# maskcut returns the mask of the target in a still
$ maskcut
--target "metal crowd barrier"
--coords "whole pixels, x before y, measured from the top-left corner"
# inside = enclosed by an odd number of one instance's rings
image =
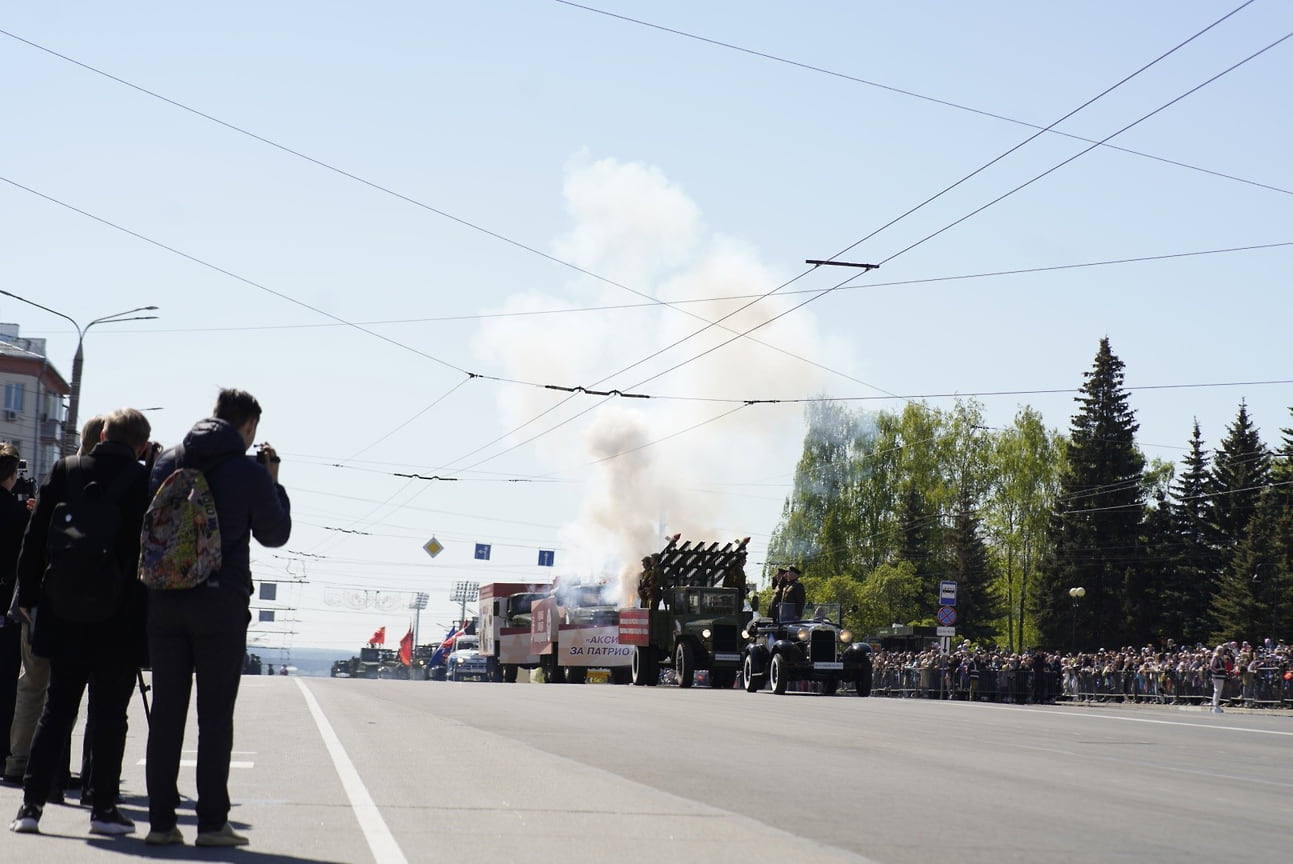
[[[1030,669],[984,669],[975,674],[957,666],[879,665],[873,674],[873,696],[987,701],[1019,704],[1061,701],[1099,702],[1137,702],[1163,704],[1210,704],[1214,684],[1207,670],[1118,670],[1087,667],[1043,672],[1039,688],[1034,691],[1035,673]],[[1245,707],[1293,708],[1293,680],[1286,680],[1283,668],[1268,667],[1233,674],[1225,681],[1221,703]]]

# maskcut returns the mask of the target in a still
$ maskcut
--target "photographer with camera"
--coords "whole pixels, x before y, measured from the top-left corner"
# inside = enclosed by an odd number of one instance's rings
[[[0,443],[0,752],[6,761],[10,754],[10,729],[15,711],[17,684],[22,666],[21,621],[17,615],[10,616],[4,611],[10,608],[12,598],[16,597],[16,565],[29,515],[28,509],[17,496],[15,489],[27,465],[19,457],[19,451],[12,443]]]
[[[181,844],[185,841],[177,825],[178,777],[186,721],[195,674],[200,696],[197,709],[201,738],[197,761],[197,845],[229,847],[249,842],[229,825],[228,773],[233,742],[234,709],[244,661],[253,587],[249,562],[251,537],[266,547],[282,547],[289,539],[291,527],[289,499],[278,479],[281,459],[269,444],[260,444],[253,459],[245,455],[256,439],[262,408],[250,393],[227,388],[219,393],[213,417],[198,422],[179,445],[160,454],[152,472],[153,503],[145,522],[141,577],[148,586],[148,632],[154,696],[146,758],[150,832],[145,839],[149,845]],[[218,533],[218,549],[184,549],[165,533],[166,520],[158,519],[154,535],[149,533],[150,516],[168,500],[180,504],[185,498],[167,495],[165,485],[182,482],[199,499],[212,503],[199,514],[190,513],[200,540],[212,540]]]

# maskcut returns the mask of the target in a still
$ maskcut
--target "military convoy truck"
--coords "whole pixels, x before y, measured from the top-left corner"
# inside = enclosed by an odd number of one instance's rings
[[[376,679],[381,678],[410,678],[410,668],[403,665],[396,650],[367,646],[360,649],[360,654],[345,660],[334,661],[331,671],[331,677]]]
[[[552,584],[508,583],[499,582],[482,585],[479,590],[480,613],[479,618],[480,653],[486,660],[488,681],[516,682],[519,670],[536,668],[540,661],[540,654],[534,650],[532,635],[532,606],[550,595]]]
[[[732,688],[741,669],[743,640],[741,634],[750,616],[744,609],[746,587],[744,569],[748,537],[719,547],[719,543],[680,541],[681,535],[672,536],[662,551],[645,557],[638,585],[638,605],[619,611],[619,633],[621,645],[631,646],[631,682],[641,687],[659,684],[661,667],[672,667],[675,683],[684,688],[694,685],[697,671],[708,670],[711,688]]]
[[[614,588],[603,584],[557,585],[548,596],[533,603],[531,609],[531,627],[532,649],[537,655],[547,683],[585,683],[589,669],[607,669],[612,683],[627,684],[630,678],[631,648],[620,643],[619,632],[620,608],[607,593]]]

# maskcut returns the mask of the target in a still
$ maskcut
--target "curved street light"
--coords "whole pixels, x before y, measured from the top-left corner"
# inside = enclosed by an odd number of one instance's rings
[[[70,316],[0,288],[0,294],[36,307],[69,321],[77,331],[78,339],[73,362],[68,411],[64,426],[63,447],[64,455],[71,455],[75,453],[79,444],[78,417],[80,389],[83,364],[83,343],[85,335],[95,324],[142,320],[153,320],[159,316],[137,316],[133,313],[148,311],[156,311],[159,307],[152,305],[139,307],[94,319],[83,328]]]

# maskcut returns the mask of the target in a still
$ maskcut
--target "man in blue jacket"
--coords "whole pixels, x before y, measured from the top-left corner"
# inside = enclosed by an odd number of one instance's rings
[[[252,586],[249,543],[252,536],[265,547],[281,547],[288,541],[291,528],[289,499],[278,478],[280,460],[271,446],[261,445],[255,458],[246,455],[255,439],[262,409],[254,397],[245,391],[225,388],[218,396],[213,417],[197,422],[180,445],[161,454],[150,478],[153,495],[170,474],[183,466],[203,470],[216,508],[222,556],[221,568],[196,588],[149,591],[148,633],[154,695],[146,760],[150,831],[145,841],[152,845],[184,843],[177,824],[179,766],[193,678],[197,680],[199,736],[196,775],[198,797],[196,846],[239,846],[249,842],[229,825],[228,777],[233,740],[234,709],[244,661]]]

